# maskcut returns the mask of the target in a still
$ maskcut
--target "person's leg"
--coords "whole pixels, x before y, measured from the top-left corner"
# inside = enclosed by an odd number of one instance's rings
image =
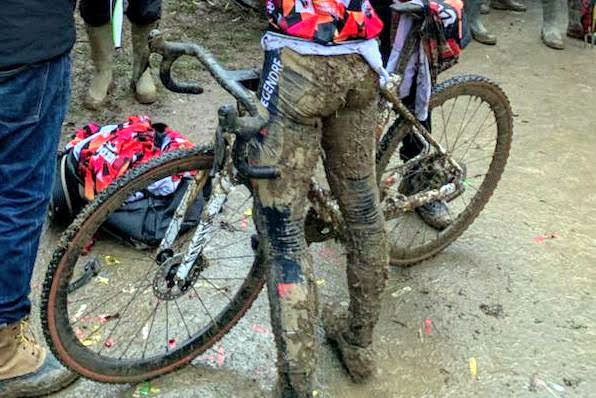
[[[370,71],[360,81],[356,79],[346,98],[346,106],[324,120],[323,131],[323,148],[325,152],[325,166],[329,183],[342,211],[346,227],[347,274],[350,302],[347,314],[337,311],[330,307],[325,312],[324,321],[328,337],[338,345],[344,364],[355,381],[362,381],[374,373],[374,360],[371,348],[374,327],[378,320],[381,303],[381,294],[385,286],[387,275],[388,255],[383,216],[376,183],[375,160],[376,139],[370,130],[376,121],[376,107],[377,97],[376,76],[362,59],[352,70],[366,68]]]
[[[469,0],[464,2],[464,9],[471,33],[472,37],[477,41],[484,44],[490,45],[494,45],[497,41],[496,36],[488,32],[481,19],[480,12],[480,8],[481,0]]]
[[[51,392],[73,381],[75,377],[64,370],[53,357],[37,344],[34,339],[21,337],[26,332],[23,321],[29,314],[31,306],[28,296],[30,292],[30,282],[42,228],[46,216],[55,169],[56,156],[61,127],[67,108],[70,89],[70,60],[67,54],[56,59],[27,67],[22,70],[0,72],[0,137],[0,232],[0,396],[17,396],[34,393],[42,394]]]
[[[560,50],[565,48],[563,38],[558,26],[558,22],[559,18],[562,14],[562,12],[560,0],[542,0],[543,14],[543,25],[541,33],[541,37],[544,44],[551,48]]]
[[[305,102],[313,83],[304,77],[304,58],[288,50],[266,52],[259,94],[261,101],[269,110],[273,118],[264,132],[252,142],[249,159],[253,164],[278,166],[281,176],[272,180],[253,180],[255,203],[255,221],[259,234],[259,250],[267,270],[267,283],[272,326],[278,353],[278,397],[312,397],[312,379],[316,364],[315,327],[317,304],[312,262],[304,236],[305,205],[313,166],[317,162],[320,151],[320,122],[310,113],[318,108],[312,101]],[[300,107],[301,100],[305,105]]]
[[[518,12],[523,12],[527,11],[527,7],[522,3],[515,0],[491,0],[491,7],[495,9],[502,10],[510,10]],[[482,13],[482,7],[481,10]]]
[[[582,40],[584,39],[584,31],[582,23],[582,14],[583,4],[582,0],[568,0],[568,21],[567,36],[570,37]]]
[[[147,104],[154,103],[157,99],[157,91],[151,73],[149,65],[149,59],[150,51],[148,45],[148,37],[151,30],[156,28],[161,14],[161,0],[130,0],[126,13],[132,25],[133,61],[132,86],[135,91],[136,98],[140,103]]]
[[[88,36],[91,54],[90,55],[95,70],[90,82],[88,90],[84,102],[85,106],[93,110],[99,109],[106,99],[109,89],[112,84],[113,52],[112,34],[110,22],[110,2],[102,0],[81,0],[79,7],[80,13],[82,18],[85,23]]]
[[[380,41],[380,49],[382,57],[383,65],[386,65],[392,48],[391,35],[393,13],[390,7],[391,2],[386,0],[371,0],[370,3],[383,23],[383,28],[378,37]]]

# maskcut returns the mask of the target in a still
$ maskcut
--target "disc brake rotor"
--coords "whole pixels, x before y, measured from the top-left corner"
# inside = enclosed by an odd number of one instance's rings
[[[185,280],[176,281],[176,275],[177,271],[183,259],[183,254],[178,254],[168,259],[160,266],[155,275],[153,282],[153,291],[156,297],[160,299],[169,301],[174,300],[184,295],[194,285],[200,274],[206,267],[206,260],[200,255],[191,268]]]

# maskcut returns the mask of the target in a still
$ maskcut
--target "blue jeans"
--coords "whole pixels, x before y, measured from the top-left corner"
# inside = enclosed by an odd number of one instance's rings
[[[17,322],[29,314],[31,305],[28,296],[30,292],[30,282],[42,228],[45,219],[56,166],[56,156],[62,122],[67,111],[70,91],[70,56],[66,54],[52,60],[7,71],[0,71],[0,324]]]

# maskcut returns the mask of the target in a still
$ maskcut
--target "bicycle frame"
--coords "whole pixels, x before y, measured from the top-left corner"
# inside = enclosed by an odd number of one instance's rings
[[[255,94],[244,87],[241,83],[258,78],[259,74],[257,69],[235,70],[225,70],[206,49],[195,44],[165,42],[157,31],[153,31],[150,44],[153,51],[161,54],[163,58],[160,69],[160,76],[164,85],[172,91],[199,94],[204,90],[197,84],[176,82],[171,75],[171,68],[176,59],[183,55],[195,56],[222,87],[232,95],[251,116],[240,118],[227,107],[220,108],[219,116],[219,125],[216,133],[215,154],[216,160],[210,173],[197,173],[179,205],[157,252],[157,261],[162,263],[174,255],[171,247],[178,234],[187,210],[204,187],[208,179],[211,179],[212,190],[200,222],[193,235],[191,242],[177,271],[175,279],[179,282],[184,281],[203,250],[212,220],[221,210],[229,193],[235,188],[234,167],[242,173],[242,168],[247,169],[238,160],[238,147],[234,147],[233,156],[228,156],[228,149],[231,144],[231,135],[237,135],[236,139],[245,140],[260,130],[268,122],[268,113],[257,100]],[[402,102],[397,94],[407,62],[420,38],[416,36],[422,24],[418,24],[410,32],[398,63],[397,73],[392,75],[387,85],[381,89],[381,93],[396,113],[412,127],[410,132],[418,137],[421,142],[425,143],[425,149],[417,156],[404,163],[399,169],[409,169],[427,157],[430,148],[445,159],[458,177],[463,176],[463,170],[448,154],[444,148],[433,138],[428,130]],[[391,219],[432,201],[451,199],[462,193],[464,188],[460,177],[440,187],[409,196],[399,194],[397,198],[389,198],[384,203],[384,214],[387,219]],[[344,223],[339,207],[330,192],[322,188],[313,176],[308,198],[322,220],[329,224],[339,236],[343,236]],[[253,178],[272,178],[256,176],[253,169]]]

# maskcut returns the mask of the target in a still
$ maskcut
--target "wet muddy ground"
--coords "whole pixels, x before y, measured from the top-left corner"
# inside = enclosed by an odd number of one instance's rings
[[[509,96],[516,118],[511,156],[499,188],[480,217],[462,237],[437,257],[409,269],[392,268],[376,336],[380,373],[373,382],[360,386],[351,384],[319,330],[320,344],[316,387],[318,397],[596,397],[596,179],[594,154],[596,150],[596,49],[584,49],[581,42],[567,39],[565,51],[553,51],[540,44],[541,8],[533,2],[528,13],[522,14],[494,11],[486,19],[487,26],[497,31],[499,42],[494,48],[473,43],[465,52],[461,63],[446,74],[475,73],[487,76],[498,82]],[[162,396],[167,397],[268,397],[275,382],[274,347],[269,325],[266,295],[262,293],[254,306],[227,337],[185,369],[144,385],[107,386],[83,379],[54,397]],[[156,120],[165,121],[199,142],[208,142],[215,124],[214,109],[229,98],[203,75],[207,93],[194,98],[164,92],[158,104],[147,108],[134,104],[127,88],[127,74],[130,70],[125,53],[118,56],[118,87],[107,111],[95,116],[79,107],[87,79],[85,34],[81,34],[74,55],[76,65],[72,111],[65,129],[89,120],[109,121],[136,112],[149,113]],[[219,23],[221,17],[211,17],[210,29],[193,27],[193,15],[205,17],[205,3],[175,6],[168,2],[162,26],[170,37],[193,38],[214,49],[233,65],[259,65],[258,31],[265,25],[258,18],[233,11],[235,22]],[[312,245],[322,302],[346,298],[344,263],[339,246]],[[43,240],[33,288],[37,290],[56,239],[56,231],[50,231]]]

